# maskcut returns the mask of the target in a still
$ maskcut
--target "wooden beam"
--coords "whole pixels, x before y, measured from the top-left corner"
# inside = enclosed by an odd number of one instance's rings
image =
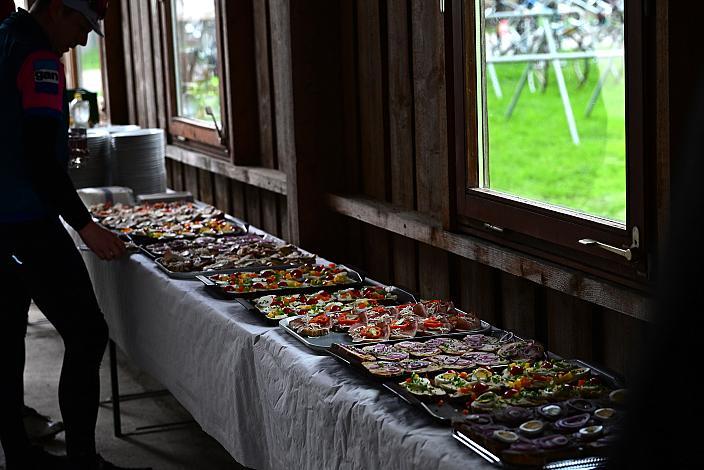
[[[477,238],[450,232],[443,229],[439,221],[433,217],[366,198],[352,198],[335,195],[327,195],[327,206],[336,212],[386,230],[441,249],[460,256],[500,270],[581,299],[642,320],[653,321],[653,301],[646,294],[596,278],[581,272],[560,266]]]
[[[168,145],[166,151],[167,158],[217,174],[226,176],[233,180],[273,192],[279,194],[287,194],[287,177],[282,171],[258,167],[236,166],[226,161],[215,158],[176,146]]]

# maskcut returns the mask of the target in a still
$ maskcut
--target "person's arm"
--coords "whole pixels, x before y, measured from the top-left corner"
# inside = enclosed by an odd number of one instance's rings
[[[58,161],[56,139],[64,129],[63,115],[63,70],[55,54],[47,51],[40,51],[29,55],[24,61],[18,75],[17,84],[22,96],[23,119],[23,154],[34,190],[46,207],[53,209],[65,219],[81,236],[90,249],[103,259],[112,259],[125,253],[125,245],[116,235],[96,225],[75,190],[66,168]]]
[[[68,224],[78,231],[85,227],[91,220],[91,216],[80,199],[66,170],[57,159],[56,154],[55,136],[60,132],[61,121],[49,116],[42,116],[30,113],[25,115],[23,119],[23,142],[24,156],[35,192],[38,194],[45,206],[53,209],[64,218]]]

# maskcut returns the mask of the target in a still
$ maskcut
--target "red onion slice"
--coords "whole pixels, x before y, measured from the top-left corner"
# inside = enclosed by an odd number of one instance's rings
[[[567,431],[574,431],[579,429],[585,426],[589,421],[591,417],[589,413],[585,413],[561,419],[555,422],[555,427],[560,430]]]
[[[567,446],[570,442],[568,438],[562,435],[553,435],[540,438],[534,440],[535,444],[544,449],[549,450],[563,447]]]

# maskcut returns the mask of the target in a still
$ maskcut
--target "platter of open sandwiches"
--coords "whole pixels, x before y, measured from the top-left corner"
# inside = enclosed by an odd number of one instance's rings
[[[270,323],[278,325],[280,320],[292,317],[306,315],[312,318],[321,314],[336,315],[343,323],[355,321],[354,314],[371,308],[408,302],[415,302],[415,298],[410,294],[398,288],[378,285],[364,285],[364,286],[331,291],[319,291],[307,294],[273,295],[266,295],[249,300],[238,299],[248,310],[261,317]]]
[[[212,236],[241,235],[247,233],[248,228],[244,223],[229,216],[214,207],[204,204],[188,202],[158,202],[133,205],[103,203],[90,207],[91,214],[99,223],[107,228],[118,232],[127,234],[136,242],[140,244],[152,243],[156,241]]]
[[[282,267],[290,267],[316,262],[316,256],[295,246],[270,237],[250,233],[245,235],[217,237],[202,237],[154,243],[143,247],[144,251],[154,258],[158,266],[172,277],[183,278],[191,278],[197,275],[230,272],[247,268]]]
[[[290,294],[315,292],[319,290],[337,290],[343,287],[356,287],[361,286],[364,280],[360,274],[344,266],[331,263],[329,264],[307,264],[290,268],[272,268],[247,270],[228,273],[196,276],[208,289],[216,295],[227,299],[250,298],[266,295],[286,295]]]
[[[315,310],[296,317],[282,319],[279,324],[288,332],[312,349],[319,350],[328,350],[334,343],[347,344],[363,344],[390,341],[402,341],[420,337],[430,337],[442,335],[453,335],[484,331],[489,328],[488,324],[480,321],[476,315],[459,310],[451,302],[436,300],[422,300],[401,303],[397,305],[370,305],[360,306],[352,302],[343,309],[332,311],[323,311]]]
[[[563,359],[548,353],[537,342],[524,340],[502,330],[494,330],[486,334],[473,334],[462,337],[442,337],[365,345],[333,344],[330,354],[374,380],[409,404],[420,408],[436,419],[453,427],[453,437],[492,463],[507,468],[540,468],[551,462],[573,461],[582,465],[586,459],[601,463],[620,433],[626,395],[619,379],[587,363]]]

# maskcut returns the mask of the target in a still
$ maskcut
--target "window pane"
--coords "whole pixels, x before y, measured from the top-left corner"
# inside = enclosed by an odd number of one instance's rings
[[[214,0],[207,1],[199,0],[175,0],[174,5],[174,24],[175,38],[174,45],[178,115],[198,120],[211,121],[205,110],[207,106],[211,106],[215,115],[220,120],[220,94],[218,68],[218,58]]]
[[[100,39],[97,34],[91,33],[88,37],[88,41],[85,47],[79,46],[76,48],[78,59],[78,65],[79,69],[78,78],[80,87],[92,92],[97,93],[100,98],[103,94],[103,90],[100,55]]]
[[[624,17],[624,0],[563,0],[544,2],[533,0],[479,0],[479,17],[484,19],[485,58],[483,74],[486,112],[486,152],[479,168],[483,175],[482,187],[619,221],[625,221],[626,209]]]

